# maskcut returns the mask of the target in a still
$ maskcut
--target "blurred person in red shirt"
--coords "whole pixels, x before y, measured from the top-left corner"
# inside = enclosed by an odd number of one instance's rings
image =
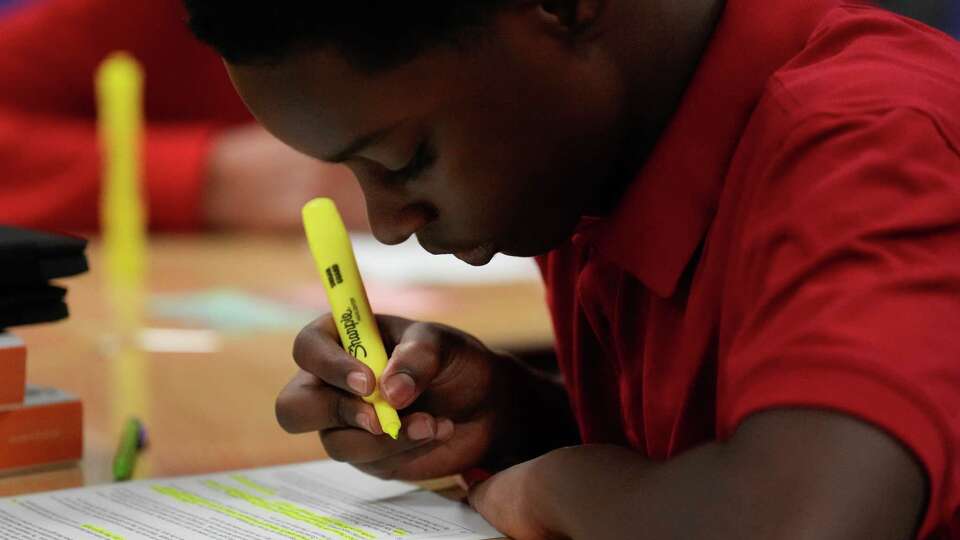
[[[190,38],[181,6],[176,0],[134,2],[127,0],[42,0],[9,7],[0,22],[0,164],[0,222],[37,228],[86,231],[97,228],[101,169],[95,119],[94,73],[102,59],[115,50],[127,50],[143,64],[145,75],[146,140],[144,150],[145,191],[152,230],[189,231],[204,228],[238,228],[258,230],[283,230],[298,227],[300,206],[312,196],[325,195],[337,198],[349,226],[366,227],[362,195],[345,167],[324,164],[290,149],[254,123],[233,89],[219,57]]]

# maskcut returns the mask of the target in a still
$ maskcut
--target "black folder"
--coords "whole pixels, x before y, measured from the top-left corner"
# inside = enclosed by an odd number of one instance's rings
[[[65,298],[66,290],[49,282],[50,280],[80,274],[88,269],[85,253],[86,241],[78,237],[0,226],[0,329],[13,326],[53,321],[65,318],[68,314]]]

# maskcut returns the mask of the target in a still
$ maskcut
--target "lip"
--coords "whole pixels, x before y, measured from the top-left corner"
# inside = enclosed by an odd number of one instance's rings
[[[471,249],[455,252],[454,256],[462,261],[474,266],[482,266],[487,264],[497,253],[496,247],[491,243],[485,243]]]
[[[425,242],[418,236],[417,239],[423,249],[433,255],[453,255],[462,261],[474,266],[482,266],[488,263],[498,252],[496,246],[491,242],[483,243],[471,248],[465,248],[443,247]]]
[[[417,240],[418,242],[423,249],[432,255],[445,255],[452,254],[454,251],[450,249],[445,249],[444,247],[426,242],[425,243],[418,235]]]

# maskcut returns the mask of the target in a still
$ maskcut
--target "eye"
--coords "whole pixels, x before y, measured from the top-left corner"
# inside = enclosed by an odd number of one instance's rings
[[[403,183],[414,180],[421,174],[435,163],[436,159],[436,154],[431,144],[428,140],[424,139],[418,146],[414,154],[408,163],[403,167],[394,171],[389,172],[387,177],[390,182]]]

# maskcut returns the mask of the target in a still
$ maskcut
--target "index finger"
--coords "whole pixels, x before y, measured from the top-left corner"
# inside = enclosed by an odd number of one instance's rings
[[[361,396],[366,396],[372,393],[375,387],[375,379],[372,370],[367,366],[352,356],[342,347],[335,323],[331,315],[327,314],[315,320],[302,330],[294,341],[293,354],[294,360],[301,369],[312,374],[327,384]]]
[[[418,322],[406,326],[392,352],[387,366],[382,375],[381,387],[389,403],[397,409],[408,407],[428,388],[445,366],[451,337],[445,332],[445,328],[435,324]]]

